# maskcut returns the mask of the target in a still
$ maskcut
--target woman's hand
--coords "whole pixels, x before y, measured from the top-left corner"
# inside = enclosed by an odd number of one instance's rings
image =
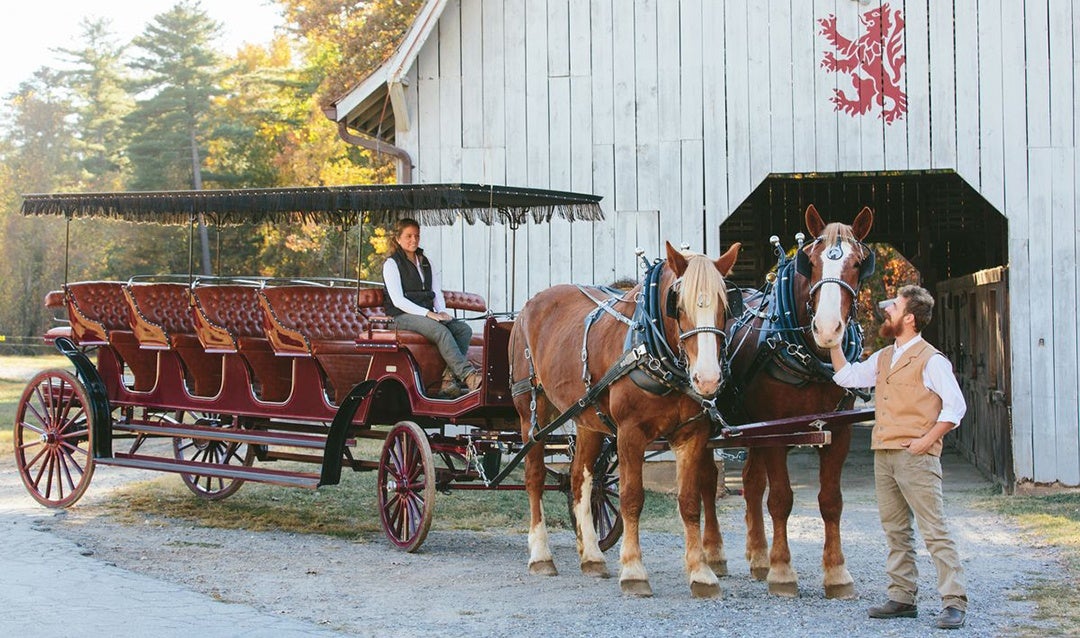
[[[452,321],[452,317],[448,313],[444,312],[440,312],[428,311],[426,314],[427,318],[437,321],[442,322]]]

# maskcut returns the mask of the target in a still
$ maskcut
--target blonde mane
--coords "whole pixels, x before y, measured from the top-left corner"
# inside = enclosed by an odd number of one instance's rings
[[[723,277],[716,267],[714,261],[702,254],[687,254],[688,264],[683,276],[679,293],[679,308],[688,317],[695,316],[697,307],[710,307],[714,299],[718,299],[726,311],[728,305],[726,285]]]
[[[836,244],[840,241],[845,241],[857,244],[858,242],[854,236],[851,226],[837,222],[832,222],[827,225],[824,230],[821,238],[826,246],[832,246]]]

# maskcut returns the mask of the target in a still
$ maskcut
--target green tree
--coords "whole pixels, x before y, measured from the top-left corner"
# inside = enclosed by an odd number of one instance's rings
[[[218,55],[212,46],[220,31],[220,25],[207,16],[197,1],[181,0],[168,11],[158,15],[132,43],[139,52],[130,64],[138,74],[131,86],[140,97],[127,121],[134,134],[128,150],[134,169],[130,187],[139,190],[198,188],[207,134],[211,127],[206,118],[211,106],[211,97],[217,93],[221,74]]]
[[[126,69],[121,60],[125,47],[117,43],[108,20],[87,18],[81,22],[82,40],[78,48],[58,50],[66,58],[67,68],[61,71],[59,76],[73,103],[78,122],[74,146],[82,173],[80,186],[92,191],[121,190],[128,165],[125,149],[130,136],[123,119],[133,109],[133,101],[126,89]]]
[[[50,286],[62,280],[64,264],[64,221],[54,219],[26,219],[19,214],[20,194],[60,191],[71,186],[77,173],[72,149],[74,136],[70,102],[58,88],[60,84],[56,71],[42,67],[9,98],[3,140],[0,144],[4,169],[0,174],[3,181],[0,185],[0,243],[4,248],[0,253],[0,313],[0,334],[29,337],[41,334],[48,318],[41,303]]]

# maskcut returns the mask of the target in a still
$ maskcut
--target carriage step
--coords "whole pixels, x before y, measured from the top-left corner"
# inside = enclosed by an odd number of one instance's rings
[[[167,425],[136,423],[115,423],[112,429],[143,434],[242,443],[257,445],[275,445],[315,449],[325,449],[326,436],[279,432],[274,432],[193,425]],[[345,445],[350,445],[348,440]]]
[[[310,489],[319,487],[320,474],[304,473],[271,469],[195,462],[141,455],[119,453],[111,458],[96,458],[94,464],[124,467],[228,479],[241,479],[247,481]]]

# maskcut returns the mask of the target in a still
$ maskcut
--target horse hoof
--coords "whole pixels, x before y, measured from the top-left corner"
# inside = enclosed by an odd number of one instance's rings
[[[759,581],[763,581],[767,578],[769,571],[769,567],[751,567],[751,575],[753,579]]]
[[[782,597],[787,597],[791,598],[798,597],[798,587],[797,582],[780,582],[774,583],[770,582],[768,585],[768,590],[771,595]]]
[[[529,564],[529,572],[534,575],[547,576],[557,576],[558,574],[557,570],[553,561],[549,560],[539,561]]]
[[[721,596],[721,589],[719,583],[711,583],[692,582],[690,585],[692,598],[715,598]]]
[[[608,578],[610,575],[606,563],[598,561],[591,561],[587,562],[581,563],[581,570],[583,575],[596,577],[599,578]]]
[[[719,561],[710,562],[709,566],[717,577],[723,577],[728,576],[729,572],[728,571],[727,560],[717,560]]]
[[[825,597],[828,599],[853,600],[857,598],[853,582],[844,584],[832,585],[825,586]]]
[[[642,580],[625,580],[620,582],[620,587],[623,594],[639,597],[650,597],[653,595],[651,587],[648,581]]]

